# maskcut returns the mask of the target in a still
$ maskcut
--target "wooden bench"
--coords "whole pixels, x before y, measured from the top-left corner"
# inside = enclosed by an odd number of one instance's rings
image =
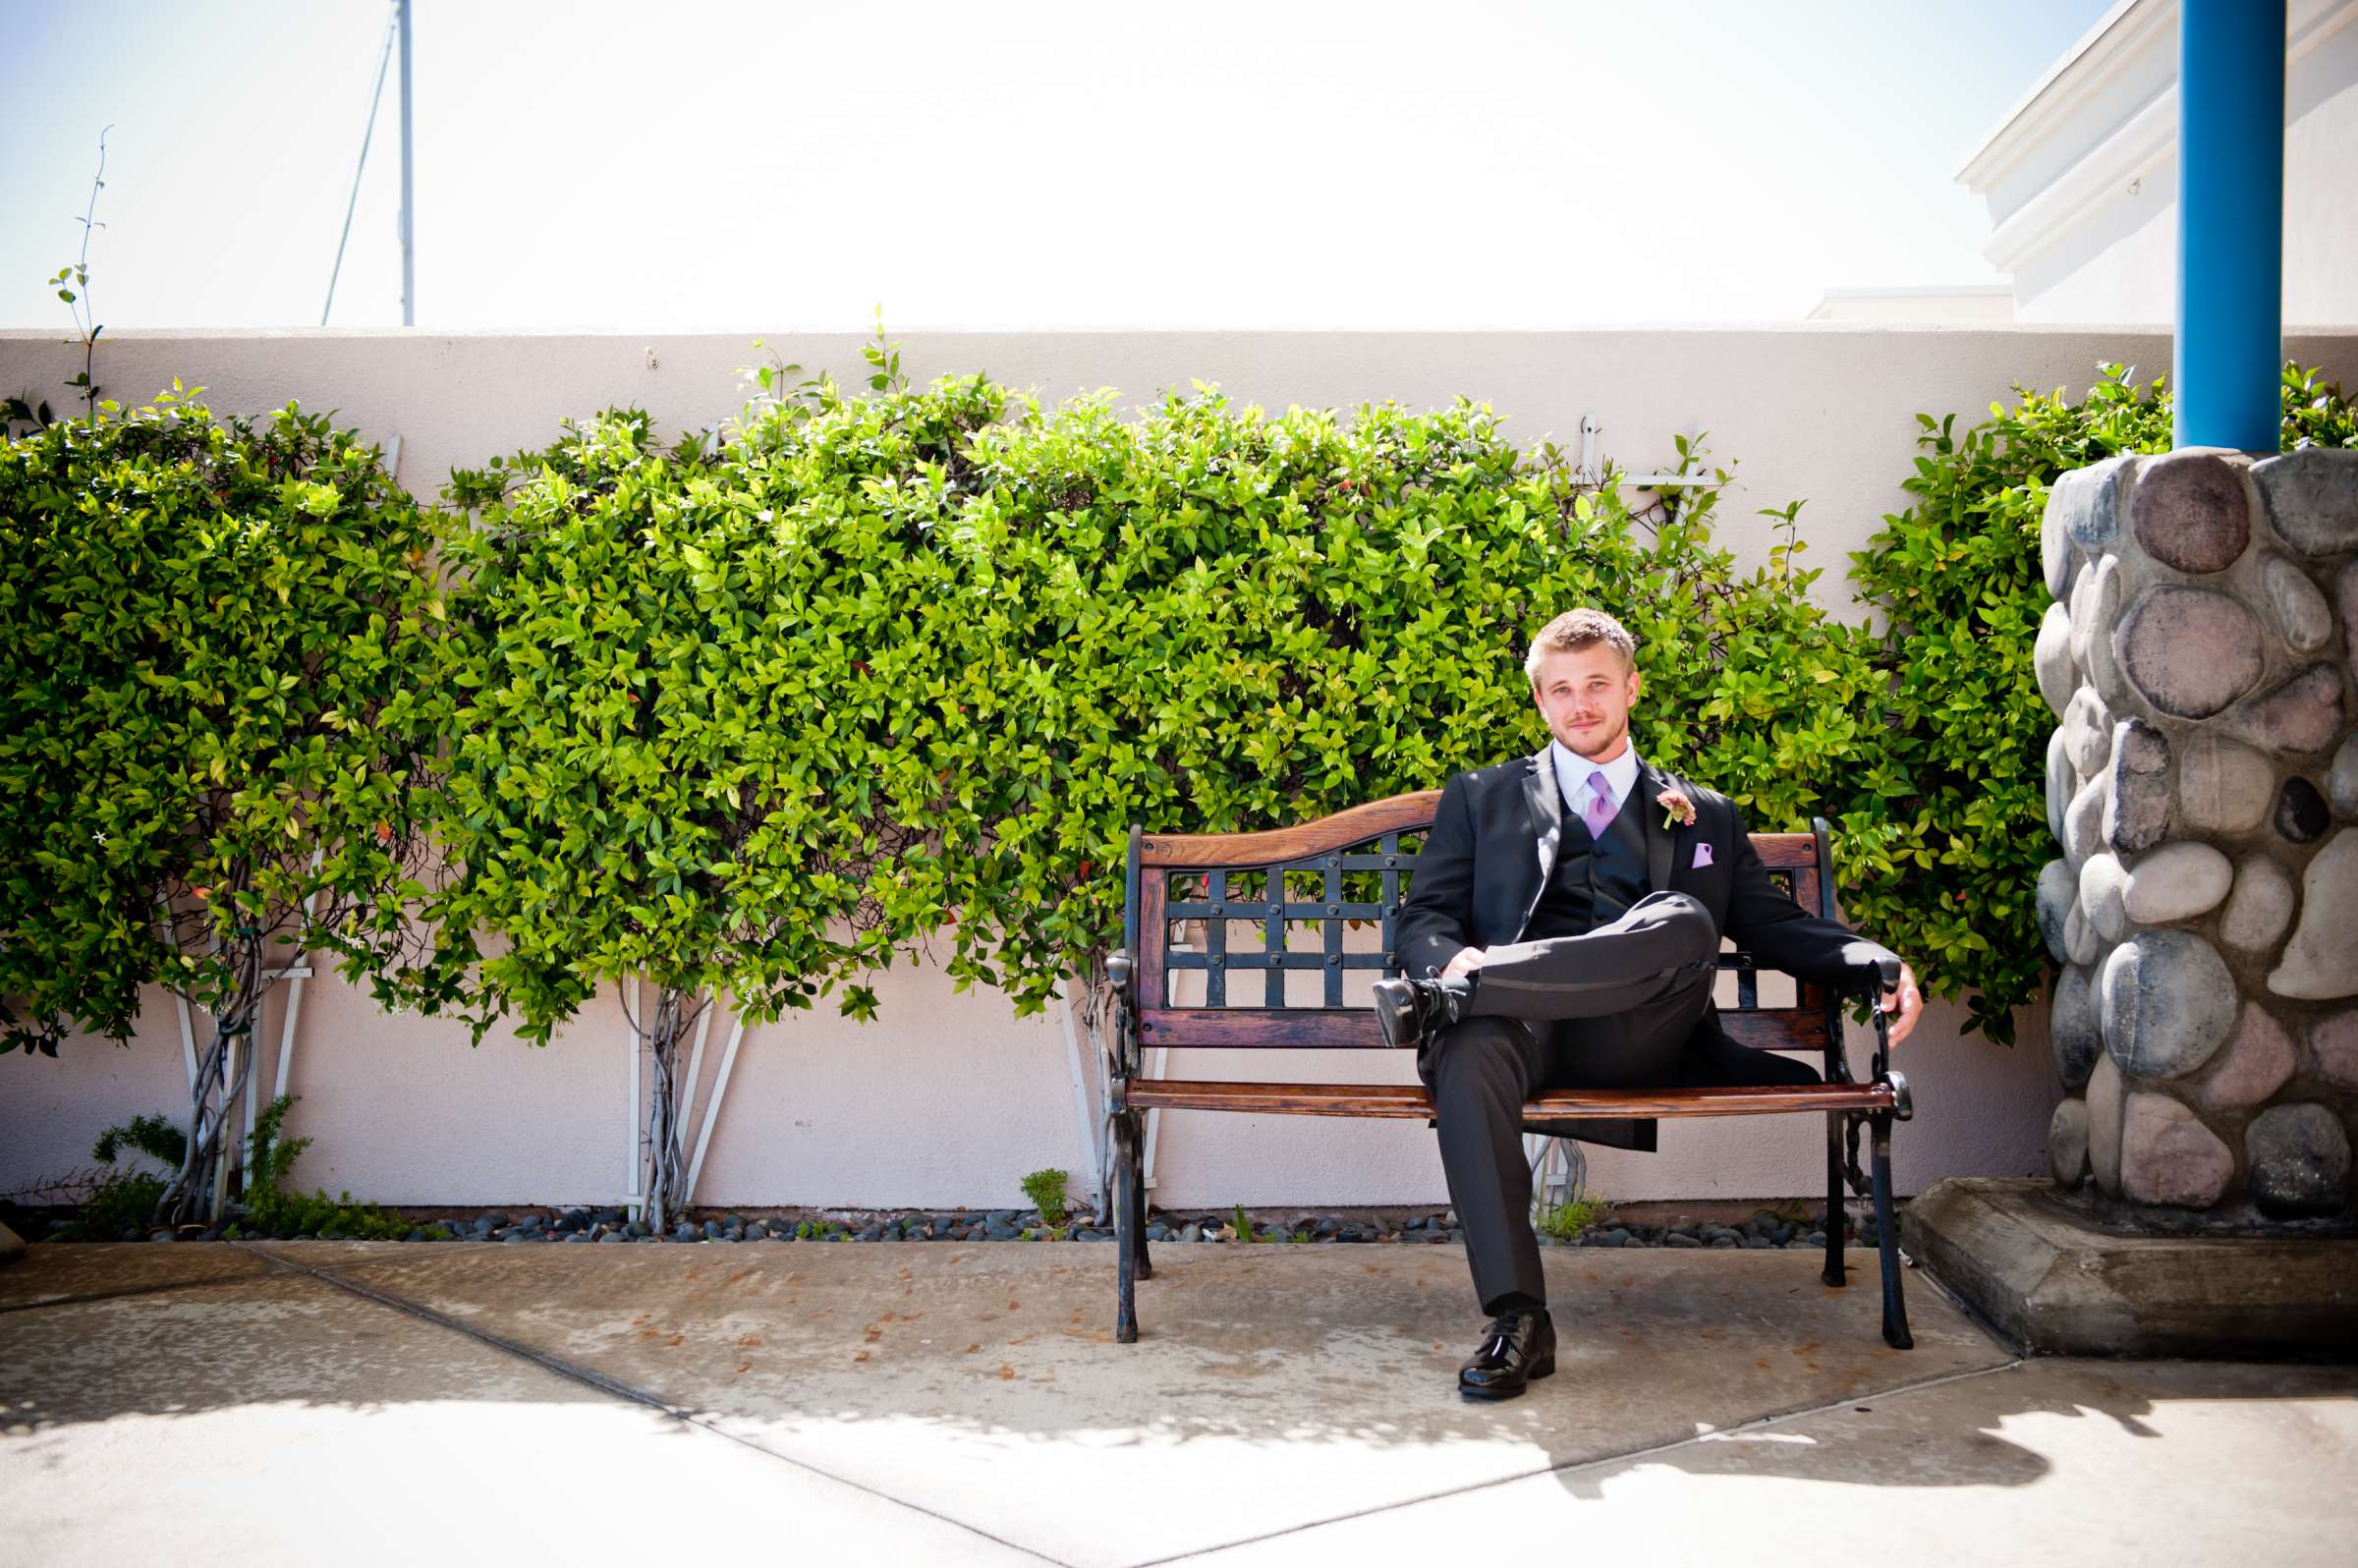
[[[1433,1108],[1423,1085],[1150,1080],[1142,1070],[1149,1047],[1384,1049],[1372,1007],[1344,1005],[1344,976],[1359,970],[1387,974],[1407,880],[1439,798],[1438,790],[1401,795],[1282,830],[1222,835],[1130,834],[1127,860],[1124,947],[1107,961],[1116,999],[1110,1069],[1112,1182],[1118,1260],[1117,1339],[1136,1341],[1135,1281],[1151,1276],[1141,1153],[1149,1108],[1429,1119]],[[1843,1045],[1842,993],[1796,980],[1793,1006],[1761,1007],[1752,956],[1723,951],[1718,967],[1736,974],[1737,1007],[1719,1010],[1721,1026],[1737,1043],[1765,1049],[1820,1051],[1824,1084],[1661,1089],[1545,1090],[1526,1102],[1528,1117],[1674,1117],[1818,1113],[1826,1117],[1824,1282],[1844,1285],[1842,1187],[1872,1197],[1879,1231],[1883,1338],[1895,1348],[1909,1349],[1888,1167],[1891,1124],[1913,1115],[1907,1082],[1889,1067],[1884,1015],[1875,1010],[1876,1041],[1870,1079],[1854,1081]],[[1768,872],[1808,911],[1833,917],[1829,824],[1816,817],[1812,833],[1750,835]],[[1322,940],[1315,949],[1288,943],[1288,928],[1316,923]],[[1175,981],[1200,975],[1202,997],[1175,1003]],[[1871,1174],[1862,1174],[1857,1157],[1861,1127],[1871,1132]],[[1374,949],[1346,944],[1352,926],[1380,932]],[[1258,940],[1231,947],[1231,924],[1253,923]],[[1174,928],[1200,924],[1202,944],[1174,940]],[[1258,1006],[1233,993],[1259,990]],[[1894,965],[1881,983],[1898,983]]]

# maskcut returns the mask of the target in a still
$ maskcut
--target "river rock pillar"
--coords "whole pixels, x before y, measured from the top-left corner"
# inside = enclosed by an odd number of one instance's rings
[[[2066,474],[2051,487],[2042,525],[2043,573],[2051,598],[2033,649],[2038,685],[2058,719],[2044,759],[2048,826],[2060,850],[2038,880],[2038,924],[2059,971],[2049,1001],[2054,1066],[2066,1092],[2049,1129],[2053,1177],[2094,1205],[2140,1208],[2158,1219],[2259,1226],[2350,1212],[2352,1132],[2358,1129],[2358,701],[2352,700],[2351,656],[2358,634],[2358,450],[2312,449],[2274,456],[2191,447],[2157,456],[2122,456]]]

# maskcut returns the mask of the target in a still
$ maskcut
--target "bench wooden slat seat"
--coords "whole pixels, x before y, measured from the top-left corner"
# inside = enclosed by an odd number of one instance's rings
[[[1285,1048],[1384,1049],[1371,1010],[1230,1008],[1142,1009],[1134,1023],[1148,1046],[1247,1047],[1281,1045]],[[1825,1016],[1790,1010],[1799,1017],[1771,1016],[1766,1010],[1721,1012],[1720,1026],[1736,1043],[1763,1049],[1824,1051],[1834,1034]],[[1244,955],[1231,961],[1232,977],[1262,955]],[[1738,968],[1723,961],[1749,956],[1722,953],[1722,970]],[[1286,955],[1317,958],[1315,954]]]
[[[1430,789],[1366,804],[1295,826],[1238,834],[1151,834],[1132,828],[1126,868],[1124,944],[1105,964],[1116,1001],[1109,1077],[1117,1263],[1117,1340],[1136,1341],[1135,1282],[1152,1274],[1145,1232],[1144,1119],[1150,1109],[1426,1119],[1433,1112],[1424,1085],[1165,1080],[1146,1076],[1148,1047],[1385,1049],[1372,1007],[1344,1003],[1347,977],[1395,973],[1388,964],[1422,834],[1430,828],[1441,792]],[[1544,1091],[1525,1103],[1526,1123],[1571,1119],[1813,1113],[1825,1117],[1825,1284],[1844,1285],[1843,1188],[1872,1196],[1878,1220],[1884,1340],[1909,1348],[1891,1198],[1889,1129],[1914,1113],[1906,1079],[1889,1068],[1884,1015],[1872,1012],[1876,1043],[1869,1078],[1852,1077],[1843,1040],[1842,993],[1797,980],[1791,1005],[1763,1007],[1754,956],[1726,950],[1717,965],[1735,978],[1735,1005],[1718,1007],[1719,1027],[1745,1047],[1822,1054],[1822,1084]],[[1810,833],[1752,833],[1750,841],[1768,872],[1806,911],[1834,917],[1830,824],[1816,817]],[[1860,1132],[1872,1133],[1871,1175],[1859,1167]]]
[[[1551,1089],[1524,1102],[1527,1118],[1713,1116],[1801,1112],[1896,1111],[1897,1095],[1887,1083],[1686,1088],[1667,1090]],[[1227,1081],[1143,1080],[1130,1086],[1125,1098],[1131,1107],[1334,1115],[1422,1120],[1433,1114],[1429,1092],[1420,1084],[1293,1084]]]

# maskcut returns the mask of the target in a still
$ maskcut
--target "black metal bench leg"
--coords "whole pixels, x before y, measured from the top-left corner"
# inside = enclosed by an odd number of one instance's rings
[[[1115,1167],[1113,1175],[1117,1260],[1117,1312],[1116,1340],[1121,1343],[1134,1343],[1139,1335],[1135,1305],[1135,1286],[1143,1245],[1143,1225],[1137,1195],[1137,1152],[1128,1115],[1116,1115],[1111,1122],[1115,1145]]]
[[[1136,1278],[1142,1280],[1152,1279],[1150,1244],[1145,1230],[1150,1215],[1143,1157],[1145,1146],[1143,1114],[1134,1111],[1129,1113],[1133,1123],[1130,1143],[1137,1155],[1133,1160],[1133,1209],[1136,1215],[1135,1234]]]
[[[1826,1114],[1826,1209],[1825,1223],[1825,1258],[1821,1280],[1827,1286],[1841,1287],[1846,1284],[1843,1243],[1844,1210],[1843,1138],[1845,1114],[1837,1111]]]
[[[1893,1349],[1911,1349],[1914,1343],[1906,1321],[1898,1250],[1897,1223],[1892,1202],[1890,1163],[1890,1130],[1893,1118],[1890,1112],[1878,1112],[1871,1117],[1873,1198],[1877,1218],[1881,1266],[1883,1337]]]

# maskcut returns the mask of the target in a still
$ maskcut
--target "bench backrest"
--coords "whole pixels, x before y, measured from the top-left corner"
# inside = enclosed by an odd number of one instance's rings
[[[1133,955],[1140,1046],[1383,1048],[1374,1014],[1364,1003],[1344,1004],[1344,976],[1357,970],[1394,976],[1388,960],[1423,834],[1430,826],[1441,792],[1430,789],[1360,806],[1298,826],[1240,834],[1148,834],[1134,827],[1129,846],[1124,946]],[[1836,1001],[1821,987],[1797,983],[1792,1006],[1760,1007],[1756,967],[1748,953],[1722,952],[1719,968],[1736,973],[1736,1005],[1720,1008],[1722,1028],[1737,1042],[1764,1048],[1825,1050],[1841,1038]],[[1769,874],[1810,913],[1832,916],[1829,827],[1819,817],[1811,832],[1750,835]],[[1174,982],[1197,974],[1204,980],[1202,1000],[1174,1006]],[[1236,922],[1258,926],[1249,940],[1231,941]],[[1288,940],[1318,926],[1312,945]]]

